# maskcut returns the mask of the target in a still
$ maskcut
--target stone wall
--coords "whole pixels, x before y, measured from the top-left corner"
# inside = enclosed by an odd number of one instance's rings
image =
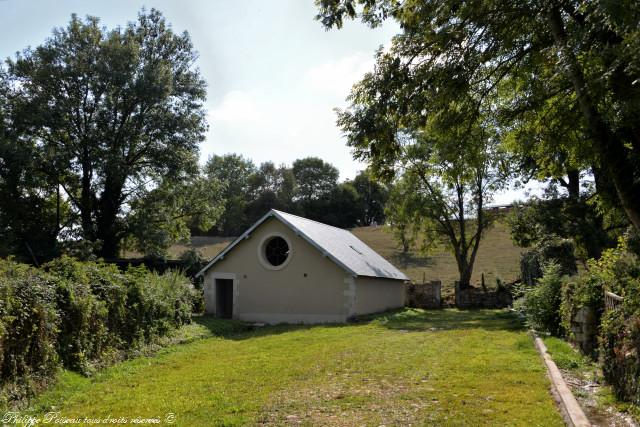
[[[574,344],[578,345],[585,354],[592,354],[595,352],[597,344],[598,323],[594,311],[589,307],[582,307],[576,312],[571,321],[571,330],[570,339]]]
[[[512,294],[506,289],[502,289],[489,291],[481,288],[476,288],[472,287],[461,290],[459,285],[456,281],[455,290],[455,305],[459,308],[504,308],[510,306],[513,301]]]
[[[441,308],[441,281],[432,281],[421,284],[410,284],[407,286],[406,297],[406,306],[417,308]]]

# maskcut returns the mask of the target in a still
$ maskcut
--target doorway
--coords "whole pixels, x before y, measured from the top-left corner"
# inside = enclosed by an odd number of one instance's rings
[[[216,313],[217,317],[230,319],[233,315],[233,279],[215,279],[216,287]]]

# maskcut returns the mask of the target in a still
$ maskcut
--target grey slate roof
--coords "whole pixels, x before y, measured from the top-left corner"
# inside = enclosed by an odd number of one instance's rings
[[[326,256],[353,276],[360,276],[395,279],[400,280],[410,280],[407,276],[378,254],[349,231],[298,216],[272,209],[244,233],[236,239],[229,245],[197,274],[201,275],[219,260],[224,258],[229,251],[241,241],[248,237],[256,228],[270,217],[274,217],[286,225],[320,251],[322,255]]]

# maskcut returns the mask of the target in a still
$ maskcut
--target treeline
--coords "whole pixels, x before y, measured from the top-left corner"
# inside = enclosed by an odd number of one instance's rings
[[[338,183],[339,173],[337,168],[317,157],[308,157],[294,161],[290,167],[286,165],[277,166],[271,162],[265,162],[257,166],[249,159],[237,154],[228,154],[223,156],[215,155],[210,158],[203,169],[206,178],[221,183],[223,187],[224,212],[214,226],[207,230],[199,229],[192,230],[192,234],[203,233],[212,235],[235,236],[240,234],[272,208],[299,215],[334,226],[346,228],[384,222],[385,218],[384,208],[389,193],[385,186],[372,180],[366,171],[362,171],[352,180]]]

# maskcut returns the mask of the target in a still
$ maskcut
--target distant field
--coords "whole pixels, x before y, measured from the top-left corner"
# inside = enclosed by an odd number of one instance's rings
[[[443,282],[444,293],[448,294],[453,287],[453,283],[458,277],[457,265],[452,254],[443,247],[426,256],[414,248],[407,254],[402,254],[401,247],[397,244],[388,228],[383,226],[376,227],[362,227],[351,230],[354,234],[403,271],[414,281],[419,282],[433,280],[439,280]],[[511,240],[507,226],[498,222],[486,234],[481,243],[472,278],[472,283],[479,283],[483,272],[488,287],[494,287],[496,278],[500,278],[504,281],[514,281],[519,275],[519,260],[522,249],[515,246]],[[170,248],[169,253],[171,258],[176,258],[191,246],[199,250],[207,258],[212,258],[225,248],[234,237],[219,237],[193,236],[190,244],[178,244]]]
[[[223,237],[201,236],[192,236],[190,244],[184,243],[173,245],[169,250],[169,258],[177,258],[184,252],[191,248],[199,250],[204,257],[209,259],[213,258],[225,248],[236,237]]]
[[[428,255],[421,254],[415,247],[407,254],[402,254],[402,250],[393,237],[390,230],[386,227],[362,227],[351,230],[354,234],[403,271],[414,281],[418,282],[434,280],[441,280],[445,288],[453,287],[453,283],[459,276],[454,256],[444,247],[439,247]],[[486,234],[481,242],[474,268],[472,283],[479,283],[481,279],[481,274],[484,273],[486,286],[494,287],[496,278],[506,281],[512,281],[519,277],[519,260],[522,249],[513,244],[507,226],[501,223],[496,223]]]

